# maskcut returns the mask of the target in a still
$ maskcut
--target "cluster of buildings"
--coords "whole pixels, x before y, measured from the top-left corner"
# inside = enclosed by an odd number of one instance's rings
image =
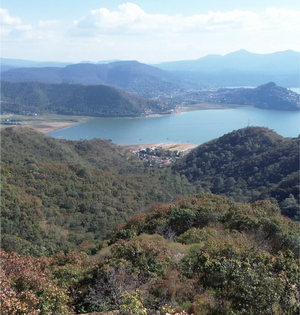
[[[150,148],[142,148],[136,151],[131,151],[135,154],[136,154],[140,161],[142,161],[148,164],[148,166],[153,167],[157,166],[161,168],[169,165],[179,159],[181,159],[183,155],[182,152],[165,150],[162,148],[155,148],[154,150]]]

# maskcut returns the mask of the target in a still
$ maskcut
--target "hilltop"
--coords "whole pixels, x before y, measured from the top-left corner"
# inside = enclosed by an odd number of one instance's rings
[[[211,93],[211,95],[208,101],[213,103],[232,104],[247,105],[251,105],[257,108],[272,110],[283,110],[298,111],[300,107],[300,95],[290,90],[283,87],[278,86],[273,82],[269,82],[253,89],[249,88],[221,89],[217,90],[215,94]]]

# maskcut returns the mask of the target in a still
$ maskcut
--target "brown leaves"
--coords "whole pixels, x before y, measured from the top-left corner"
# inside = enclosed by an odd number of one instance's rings
[[[30,314],[34,315],[41,314],[49,314],[50,311],[56,311],[60,314],[68,314],[69,311],[66,305],[68,298],[65,292],[51,281],[49,269],[49,259],[42,257],[44,258],[23,257],[15,253],[9,254],[1,250],[2,273],[1,274],[1,309],[4,314]]]

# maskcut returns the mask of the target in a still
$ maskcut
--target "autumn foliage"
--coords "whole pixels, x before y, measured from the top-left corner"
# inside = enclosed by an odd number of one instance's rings
[[[30,314],[34,315],[41,314],[70,314],[71,312],[67,304],[69,299],[67,291],[56,285],[52,279],[49,268],[50,260],[46,258],[23,257],[15,253],[7,253],[1,250],[1,266],[2,270],[1,275],[1,306],[2,314]]]

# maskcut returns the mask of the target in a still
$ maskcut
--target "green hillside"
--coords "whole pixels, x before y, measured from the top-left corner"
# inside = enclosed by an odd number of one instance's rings
[[[300,223],[288,218],[280,213],[298,219],[299,203],[299,139],[284,138],[266,128],[246,128],[232,132],[198,147],[171,168],[162,169],[147,167],[130,152],[104,139],[76,141],[54,139],[27,128],[11,128],[1,129],[1,277],[2,285],[0,298],[3,314],[60,314],[65,315],[116,311],[119,315],[173,314],[216,315],[247,315],[293,315],[299,313],[300,271],[299,261]],[[232,199],[241,200],[269,199],[251,203],[237,202]],[[209,191],[232,197],[213,195]]]
[[[130,153],[106,140],[98,139],[87,141],[70,141],[54,139],[25,128],[8,128],[1,131],[1,149],[2,153],[1,178],[1,194],[2,216],[1,224],[2,234],[2,247],[8,250],[39,255],[43,254],[47,255],[63,250],[74,248],[84,241],[93,243],[108,234],[117,224],[125,221],[131,216],[138,212],[146,212],[149,206],[156,202],[170,201],[175,195],[194,193],[196,189],[187,182],[185,178],[178,175],[172,175],[170,170],[155,170],[147,169]]]
[[[39,255],[43,254],[48,255],[64,249],[75,248],[85,241],[94,244],[110,233],[117,224],[127,221],[129,217],[137,213],[146,212],[153,203],[171,201],[174,196],[202,192],[210,192],[228,196],[237,201],[253,201],[267,199],[279,204],[283,215],[299,220],[299,139],[284,138],[269,129],[248,127],[228,134],[198,147],[170,168],[162,169],[152,168],[139,161],[136,156],[106,140],[98,139],[79,141],[58,140],[25,128],[8,128],[1,131],[1,150],[2,174],[1,178],[2,190],[2,246],[8,250]]]
[[[278,201],[282,207],[283,214],[287,215],[291,217],[299,218],[299,138],[285,138],[266,128],[258,127],[248,127],[243,129],[237,130],[199,146],[188,154],[185,158],[173,166],[173,170],[187,177],[187,179],[201,190],[208,191],[219,194],[223,194],[232,197],[237,200],[252,201],[260,199],[274,199]]]
[[[91,116],[108,117],[141,116],[153,113],[164,113],[168,111],[166,107],[155,101],[147,100],[129,94],[113,87],[104,85],[55,84],[51,84],[36,82],[28,82],[14,83],[1,81],[1,112],[7,112],[16,114],[33,113],[41,114],[48,113],[66,115],[74,115]]]

